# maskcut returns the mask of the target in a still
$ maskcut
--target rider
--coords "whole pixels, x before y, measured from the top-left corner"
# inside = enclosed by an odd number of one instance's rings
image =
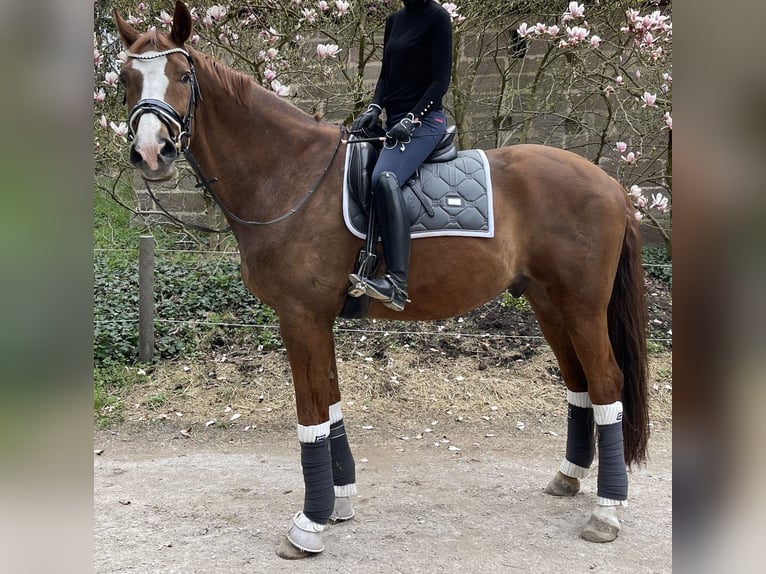
[[[387,272],[384,277],[369,279],[352,273],[349,277],[350,282],[366,286],[363,294],[382,301],[390,309],[402,311],[406,303],[410,252],[410,223],[400,186],[408,180],[433,150],[445,132],[446,119],[441,102],[449,87],[452,57],[452,32],[450,15],[434,0],[403,0],[404,7],[387,18],[384,36],[382,66],[371,104],[352,124],[351,132],[374,127],[378,122],[382,109],[386,110],[386,140],[372,175],[372,185],[377,223],[380,227]]]

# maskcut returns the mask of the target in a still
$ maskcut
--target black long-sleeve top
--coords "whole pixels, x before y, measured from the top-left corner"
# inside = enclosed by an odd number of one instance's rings
[[[372,102],[386,109],[388,117],[397,117],[411,112],[417,118],[422,120],[431,110],[442,110],[442,100],[447,91],[450,81],[452,57],[452,33],[450,16],[441,6],[429,0],[423,6],[402,9],[389,16],[386,22],[384,37],[382,66]]]

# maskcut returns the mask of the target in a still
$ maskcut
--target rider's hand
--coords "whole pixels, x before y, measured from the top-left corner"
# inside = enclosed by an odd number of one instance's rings
[[[377,104],[370,104],[367,110],[355,119],[351,127],[351,132],[358,132],[364,129],[369,129],[375,126],[378,122],[382,110]]]
[[[386,137],[390,139],[395,140],[401,143],[408,143],[415,128],[420,122],[415,120],[414,115],[410,113],[393,126],[386,134]]]

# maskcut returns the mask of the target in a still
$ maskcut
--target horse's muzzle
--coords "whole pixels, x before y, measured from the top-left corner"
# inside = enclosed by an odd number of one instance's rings
[[[141,170],[146,179],[167,179],[174,171],[174,163],[178,156],[178,151],[174,143],[168,138],[162,138],[158,143],[150,145],[143,144],[139,146],[135,142],[130,148],[130,160],[133,165]]]

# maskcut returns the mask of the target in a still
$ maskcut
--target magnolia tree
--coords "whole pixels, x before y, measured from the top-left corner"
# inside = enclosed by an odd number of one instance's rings
[[[543,0],[474,0],[461,3],[440,3],[451,16],[454,33],[452,85],[445,104],[460,133],[461,147],[493,147],[524,142],[540,142],[573,150],[604,167],[627,188],[636,207],[636,217],[657,227],[671,248],[670,201],[672,194],[672,24],[667,1],[609,0],[584,3]],[[402,6],[400,0],[264,0],[223,4],[190,0],[189,6],[196,24],[191,45],[246,73],[265,87],[319,117],[347,123],[369,103],[379,70],[385,17]],[[125,160],[126,114],[118,81],[122,48],[113,29],[112,9],[116,7],[137,30],[170,28],[170,2],[132,2],[125,0],[107,0],[95,3],[94,60],[94,121],[96,125],[95,156],[98,171],[115,179],[128,168]]]

